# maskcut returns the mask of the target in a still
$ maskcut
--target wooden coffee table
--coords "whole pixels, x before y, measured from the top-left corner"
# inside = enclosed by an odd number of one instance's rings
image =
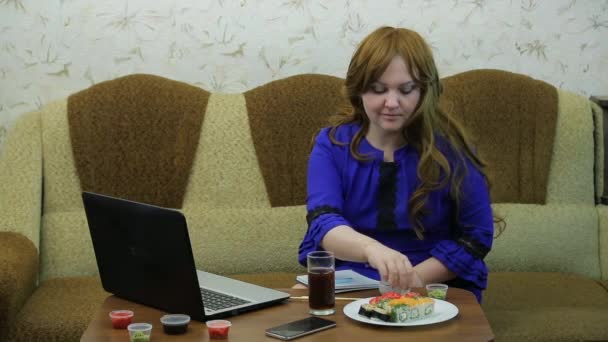
[[[451,287],[448,294],[448,301],[457,306],[460,311],[455,318],[441,323],[421,326],[403,327],[390,327],[366,324],[355,321],[346,316],[342,310],[348,301],[336,301],[336,314],[324,317],[336,322],[338,327],[299,338],[301,342],[312,341],[404,341],[406,337],[410,341],[494,341],[494,336],[490,326],[480,306],[471,292]],[[182,335],[168,335],[163,332],[160,318],[165,312],[113,296],[108,296],[98,311],[82,336],[81,341],[129,341],[127,330],[119,330],[113,329],[108,315],[111,310],[128,309],[135,312],[134,322],[148,322],[154,325],[150,342],[159,341],[211,341],[204,323],[191,320],[187,333]],[[280,341],[265,335],[265,329],[299,319],[308,317],[308,301],[291,299],[282,304],[228,318],[233,323],[228,336],[230,341]],[[364,298],[379,295],[377,289],[339,294],[338,296]],[[306,289],[279,289],[294,296],[308,295]]]

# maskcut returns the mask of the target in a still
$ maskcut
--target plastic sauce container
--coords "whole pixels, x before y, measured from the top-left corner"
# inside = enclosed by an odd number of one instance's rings
[[[397,294],[403,295],[409,292],[410,290],[409,288],[403,289],[397,287],[395,288],[392,287],[389,282],[381,281],[379,283],[379,290],[381,294],[392,292],[399,293]]]
[[[149,342],[150,340],[152,329],[152,324],[146,323],[131,323],[128,327],[130,342]]]
[[[212,339],[227,339],[228,335],[231,324],[231,322],[226,320],[213,320],[211,321],[207,321],[206,324],[208,328],[209,337]]]
[[[428,284],[426,285],[427,295],[429,297],[437,299],[444,300],[447,298],[448,285],[436,283],[437,284]]]
[[[127,310],[114,310],[109,313],[110,319],[111,317],[112,327],[115,329],[126,329],[131,322],[134,315],[133,311]]]
[[[169,314],[161,317],[160,321],[163,325],[163,329],[164,333],[171,335],[175,335],[182,334],[186,332],[188,328],[188,324],[190,321],[190,316],[183,314]]]

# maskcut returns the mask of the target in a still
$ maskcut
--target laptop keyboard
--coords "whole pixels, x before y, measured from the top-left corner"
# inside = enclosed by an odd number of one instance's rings
[[[219,310],[236,306],[244,304],[251,303],[248,301],[243,299],[220,293],[207,289],[201,288],[201,292],[205,308],[212,310]]]

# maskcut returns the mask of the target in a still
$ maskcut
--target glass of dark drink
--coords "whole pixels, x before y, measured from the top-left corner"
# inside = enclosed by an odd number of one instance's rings
[[[330,315],[335,313],[335,261],[333,252],[323,251],[310,252],[307,256],[308,278],[309,300],[309,313],[313,315]]]

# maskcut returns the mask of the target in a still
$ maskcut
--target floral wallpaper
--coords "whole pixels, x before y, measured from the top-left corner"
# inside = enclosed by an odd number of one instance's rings
[[[150,73],[194,84],[213,92],[241,92],[273,80],[304,73],[320,73],[343,77],[350,57],[358,41],[378,26],[387,25],[409,27],[419,32],[432,44],[442,77],[476,68],[495,68],[527,74],[555,85],[587,95],[608,95],[608,0],[334,0],[88,0],[0,0],[0,147],[11,123],[21,114],[99,82],[132,73]]]

